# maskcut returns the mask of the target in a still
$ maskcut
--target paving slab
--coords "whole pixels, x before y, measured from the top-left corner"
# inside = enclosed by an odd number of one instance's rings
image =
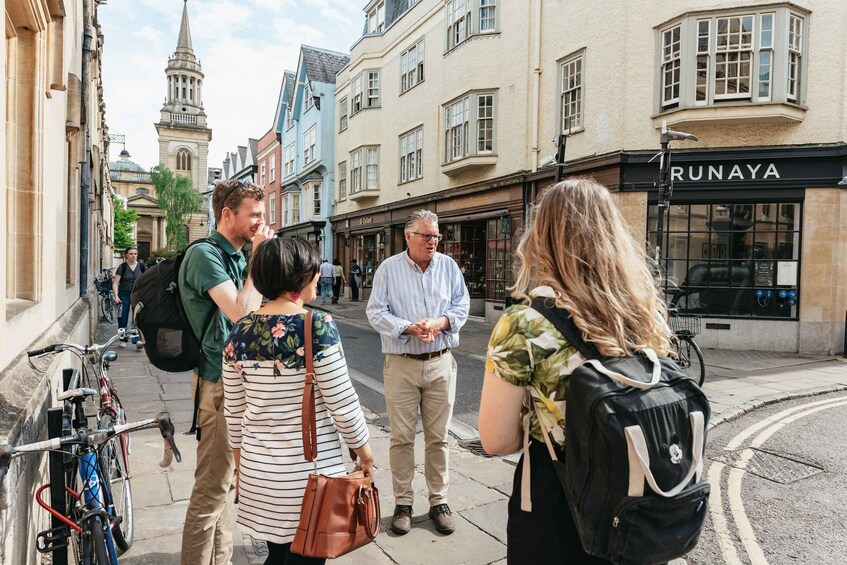
[[[506,531],[508,518],[508,500],[504,498],[490,503],[465,510],[460,512],[461,516],[484,532],[494,537],[505,545],[507,541]]]

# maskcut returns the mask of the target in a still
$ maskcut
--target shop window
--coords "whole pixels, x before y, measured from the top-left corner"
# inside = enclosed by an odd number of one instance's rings
[[[798,318],[801,203],[729,203],[725,204],[672,204],[665,214],[661,264],[667,296],[677,301],[680,312],[708,316],[763,317],[794,319]],[[656,244],[657,206],[650,206],[648,217],[649,240]]]
[[[486,226],[485,222],[475,222],[460,224],[446,224],[443,229],[444,236],[442,252],[456,261],[463,275],[471,298],[485,298],[486,275],[485,266]]]
[[[487,245],[485,287],[485,299],[505,301],[506,293],[506,288],[510,283],[511,261],[511,239],[510,234],[501,233],[499,218],[487,221]]]

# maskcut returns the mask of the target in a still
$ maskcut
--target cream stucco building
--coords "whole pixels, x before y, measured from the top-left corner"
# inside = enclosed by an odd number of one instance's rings
[[[103,41],[97,17],[98,1],[64,2],[60,0],[6,0],[3,4],[6,25],[0,104],[6,115],[0,124],[2,151],[0,175],[3,179],[3,196],[0,200],[0,232],[5,274],[0,280],[5,315],[0,317],[0,443],[28,442],[43,438],[46,414],[62,384],[61,369],[76,365],[68,353],[40,359],[37,370],[25,361],[25,352],[56,342],[89,343],[98,312],[93,278],[112,255],[113,213],[107,159],[107,140],[100,68]],[[51,527],[46,516],[32,501],[33,486],[44,482],[46,458],[32,457],[13,465],[1,491],[8,509],[0,513],[0,564],[38,563],[34,544],[37,533]]]
[[[700,142],[676,142],[672,173],[675,185],[662,244],[667,281],[684,287],[678,298],[683,313],[704,316],[699,343],[711,347],[830,353],[842,350],[847,291],[847,192],[841,184],[847,170],[844,23],[847,5],[821,1],[757,3],[723,0],[704,6],[697,2],[585,3],[539,0],[504,2],[491,0],[373,0],[366,5],[364,34],[352,47],[350,64],[337,76],[336,215],[332,220],[337,243],[347,244],[348,256],[375,265],[390,253],[403,250],[402,221],[410,210],[424,205],[442,217],[443,251],[454,256],[465,272],[475,312],[492,320],[503,307],[513,240],[536,195],[553,180],[554,137],[566,132],[566,175],[592,175],[614,191],[636,235],[655,244],[658,163],[650,161],[658,149],[661,123],[698,135]]]
[[[131,160],[131,154],[125,148],[119,155],[119,161],[109,162],[109,167],[113,191],[124,200],[127,209],[136,211],[137,215],[132,236],[138,248],[139,260],[146,261],[150,256],[151,252],[165,248],[167,244],[165,216],[159,205],[156,195],[155,186],[152,181],[150,172]],[[117,253],[122,254],[120,248]]]

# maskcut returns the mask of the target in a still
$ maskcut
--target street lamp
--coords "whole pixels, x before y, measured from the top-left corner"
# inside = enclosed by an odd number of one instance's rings
[[[508,236],[511,232],[511,217],[508,211],[504,211],[501,216],[499,220],[498,231],[499,234]]]

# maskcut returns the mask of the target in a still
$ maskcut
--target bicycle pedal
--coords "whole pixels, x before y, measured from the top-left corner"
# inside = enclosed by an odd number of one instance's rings
[[[68,527],[63,525],[53,529],[44,531],[37,534],[36,543],[36,548],[38,552],[43,553],[51,552],[68,546],[68,539],[71,535]]]

